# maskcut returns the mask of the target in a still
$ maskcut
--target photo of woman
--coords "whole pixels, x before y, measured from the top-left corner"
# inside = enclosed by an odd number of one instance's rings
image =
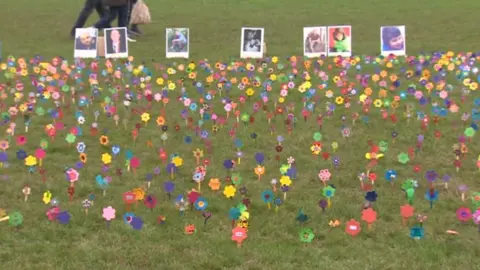
[[[322,55],[327,55],[327,31],[326,27],[304,27],[304,55],[308,57],[318,57]]]
[[[405,26],[382,26],[381,29],[381,49],[382,55],[394,54],[395,55],[405,55],[406,51],[405,46],[406,48],[405,42],[406,44],[405,33]]]
[[[261,58],[263,55],[263,28],[242,28],[241,47],[241,58]]]
[[[351,26],[332,26],[328,28],[329,38],[329,56],[342,56],[347,57],[351,56]]]

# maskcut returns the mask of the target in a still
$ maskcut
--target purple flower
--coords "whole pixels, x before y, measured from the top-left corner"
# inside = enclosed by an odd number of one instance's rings
[[[442,179],[443,179],[444,182],[449,182],[451,180],[451,176],[450,176],[447,174],[445,174]]]
[[[263,164],[264,160],[264,158],[265,158],[263,153],[256,153],[255,155],[255,159],[258,164]]]
[[[417,136],[417,141],[421,143],[422,142],[424,141],[424,136],[425,135],[421,134]]]
[[[223,164],[225,168],[226,169],[232,169],[234,165],[232,161],[233,160],[228,159],[226,160],[224,160]]]
[[[78,170],[82,169],[84,166],[85,165],[81,162],[77,162],[75,166]]]
[[[319,203],[319,207],[321,207],[323,211],[328,205],[328,204],[327,200],[323,199],[321,199],[320,201],[319,199],[318,205]]]
[[[108,165],[103,165],[102,168],[103,173],[104,172],[108,172],[109,168]]]
[[[430,170],[425,173],[425,176],[428,182],[435,182],[438,176],[438,175],[434,170]]]
[[[288,192],[289,190],[289,186],[285,185],[282,185],[281,188],[282,192]]]
[[[151,180],[152,182],[153,177],[154,176],[150,173],[149,172],[146,176],[146,181],[150,182]]]
[[[173,182],[169,181],[168,181],[164,183],[164,189],[166,193],[171,193],[173,192],[175,188],[175,184]]]
[[[462,184],[457,187],[457,188],[460,193],[466,193],[468,190],[468,186],[464,184]]]
[[[1,162],[3,163],[8,161],[8,156],[6,152],[0,152],[0,162]]]
[[[63,211],[58,214],[56,218],[57,218],[57,220],[60,224],[64,224],[64,225],[69,223],[71,217],[69,213],[67,211]]]
[[[159,175],[161,171],[160,167],[156,167],[154,170],[154,174],[157,175]]]

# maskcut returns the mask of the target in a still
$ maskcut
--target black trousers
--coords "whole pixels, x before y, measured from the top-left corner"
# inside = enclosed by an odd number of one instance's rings
[[[126,5],[115,7],[110,7],[108,11],[105,14],[94,26],[96,28],[101,29],[105,28],[109,28],[111,24],[117,17],[118,15],[118,27],[128,27],[128,17],[129,19],[128,10],[128,4]]]
[[[86,0],[83,8],[78,16],[78,17],[71,31],[71,34],[74,35],[75,33],[75,29],[78,28],[83,28],[89,16],[90,16],[94,9],[95,9],[98,14],[101,18],[105,16],[107,12],[107,11],[101,0]]]

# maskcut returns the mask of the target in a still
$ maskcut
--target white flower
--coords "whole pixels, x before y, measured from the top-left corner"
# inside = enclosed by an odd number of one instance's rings
[[[85,118],[82,116],[80,116],[77,120],[77,122],[81,125],[85,123]]]

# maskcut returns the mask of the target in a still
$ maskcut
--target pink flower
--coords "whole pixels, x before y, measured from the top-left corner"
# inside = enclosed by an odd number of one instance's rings
[[[107,207],[103,209],[103,213],[102,217],[107,221],[110,221],[116,218],[115,217],[116,210],[110,206]]]

